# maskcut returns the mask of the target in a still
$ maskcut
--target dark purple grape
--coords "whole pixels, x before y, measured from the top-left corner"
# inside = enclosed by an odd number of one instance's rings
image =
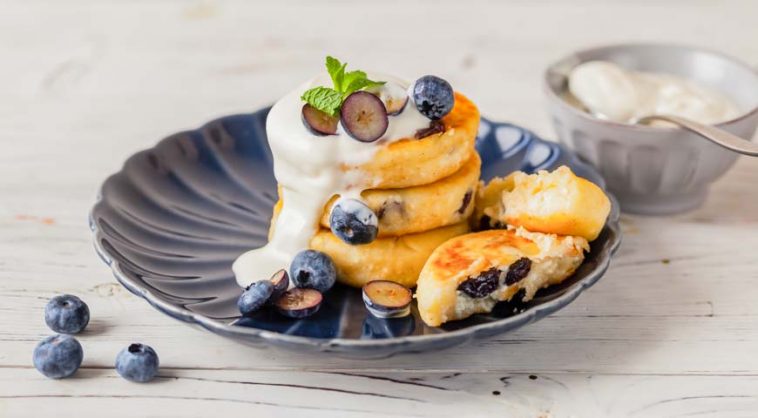
[[[344,128],[350,136],[359,141],[364,142],[371,142],[375,141],[384,135],[388,127],[388,117],[386,109],[381,100],[373,94],[363,91],[358,91],[348,96],[342,104],[340,120]]]
[[[295,288],[286,292],[276,301],[275,305],[278,312],[283,315],[292,318],[302,318],[310,316],[314,314],[318,311],[323,299],[322,293],[314,289],[300,288]]]
[[[339,118],[331,116],[327,113],[323,112],[308,104],[305,104],[302,109],[302,119],[304,124],[313,132],[320,135],[331,135],[336,134]]]

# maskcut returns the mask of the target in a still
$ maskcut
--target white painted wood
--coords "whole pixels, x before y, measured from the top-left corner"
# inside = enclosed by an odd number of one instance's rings
[[[0,417],[88,415],[139,416],[330,416],[481,416],[622,417],[677,416],[750,417],[758,415],[758,232],[758,160],[743,159],[714,186],[706,206],[692,213],[668,218],[623,217],[625,241],[607,277],[561,313],[509,335],[448,351],[376,361],[353,361],[274,350],[255,350],[191,329],[161,315],[117,285],[93,251],[85,218],[101,181],[134,152],[177,130],[196,126],[216,116],[253,110],[271,101],[319,69],[324,54],[331,53],[358,65],[406,74],[440,73],[479,103],[484,115],[514,121],[551,136],[540,88],[540,73],[547,63],[578,47],[623,40],[667,41],[704,45],[758,64],[758,3],[751,1],[608,2],[599,0],[486,2],[482,0],[353,2],[304,0],[256,4],[246,1],[0,0],[0,341]],[[48,331],[41,317],[46,298],[61,292],[77,293],[90,304],[94,321],[80,338],[86,350],[85,365],[74,380],[47,381],[30,366],[31,350]],[[155,346],[164,365],[159,382],[147,385],[129,384],[110,369],[117,350],[136,339]]]

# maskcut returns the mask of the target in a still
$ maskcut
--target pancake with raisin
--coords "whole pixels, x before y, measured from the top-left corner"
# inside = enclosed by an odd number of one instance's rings
[[[429,230],[461,222],[469,218],[473,211],[473,200],[479,180],[481,161],[477,153],[459,170],[450,176],[430,184],[398,189],[369,189],[360,194],[363,202],[376,213],[379,220],[379,237],[406,235]],[[321,221],[321,226],[329,229],[329,216],[332,205],[337,199],[335,195],[326,206]]]
[[[435,249],[424,265],[418,280],[416,294],[420,316],[427,325],[437,326],[449,321],[463,319],[474,314],[490,312],[497,302],[509,300],[523,289],[525,302],[530,300],[539,289],[562,282],[580,266],[589,247],[587,240],[580,237],[535,233],[520,228],[493,230],[461,235],[447,241]]]
[[[357,170],[356,178],[361,179],[355,186],[369,188],[404,188],[432,183],[453,174],[466,164],[476,152],[474,146],[480,118],[478,109],[472,102],[460,93],[456,93],[454,106],[451,112],[440,120],[443,131],[439,133],[434,133],[419,139],[415,138],[404,138],[380,146],[371,160],[358,166],[346,166],[341,168],[346,172]]]

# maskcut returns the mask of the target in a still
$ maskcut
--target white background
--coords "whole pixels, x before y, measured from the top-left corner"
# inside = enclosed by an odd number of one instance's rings
[[[100,183],[131,154],[176,131],[197,126],[217,116],[254,110],[271,102],[322,68],[323,56],[331,53],[355,66],[397,73],[410,78],[430,72],[444,77],[479,104],[484,116],[518,123],[552,137],[539,82],[546,64],[577,48],[628,40],[663,41],[701,45],[739,57],[752,65],[758,65],[758,2],[754,1],[480,1],[244,1],[0,0],[0,416],[348,416],[480,416],[625,417],[673,416],[754,417],[758,413],[758,160],[741,159],[733,170],[715,184],[704,208],[671,218],[622,217],[625,241],[607,276],[564,311],[517,332],[449,351],[366,362],[249,348],[189,328],[160,314],[119,286],[94,253],[86,219]],[[41,312],[48,297],[63,292],[77,294],[90,304],[94,320],[80,339],[85,348],[85,363],[74,379],[51,382],[31,367],[32,348],[47,333]],[[133,340],[148,343],[159,352],[163,367],[158,382],[143,386],[122,381],[111,368],[116,353]]]

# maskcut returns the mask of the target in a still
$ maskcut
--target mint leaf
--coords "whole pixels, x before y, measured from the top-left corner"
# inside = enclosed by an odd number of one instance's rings
[[[339,60],[330,56],[326,56],[326,67],[329,74],[332,80],[335,90],[342,92],[343,81],[345,74],[345,70],[347,63],[342,64]]]
[[[301,95],[301,99],[315,108],[328,114],[333,117],[338,115],[343,99],[343,95],[339,92],[333,89],[319,86],[308,90]]]
[[[345,75],[345,83],[346,87],[342,93],[345,98],[352,93],[363,89],[367,89],[385,84],[385,82],[379,82],[373,81],[365,77],[365,73],[363,78],[357,78],[351,79],[348,83],[348,77],[349,73]]]
[[[345,72],[347,63],[342,63],[337,59],[331,56],[327,56],[325,64],[333,84],[333,88],[323,87],[323,86],[312,88],[302,94],[301,99],[315,108],[332,116],[337,116],[343,101],[347,96],[354,92],[360,90],[380,86],[385,83],[368,79],[367,74],[363,71],[357,70]]]

